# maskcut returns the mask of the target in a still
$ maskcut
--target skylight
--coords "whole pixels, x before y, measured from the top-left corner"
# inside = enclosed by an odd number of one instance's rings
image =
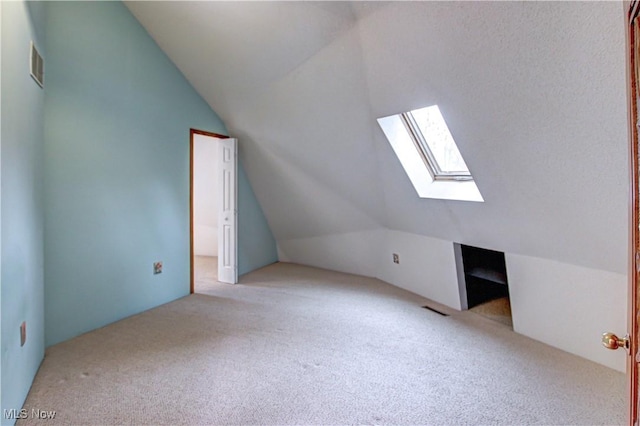
[[[412,130],[417,131],[417,140],[426,154],[432,156],[434,170],[432,171],[437,175],[457,175],[471,177],[470,173],[445,122],[437,105],[412,111],[405,114],[410,121]]]
[[[417,192],[420,197],[482,202],[484,201],[437,105],[432,106],[378,119],[380,125]]]

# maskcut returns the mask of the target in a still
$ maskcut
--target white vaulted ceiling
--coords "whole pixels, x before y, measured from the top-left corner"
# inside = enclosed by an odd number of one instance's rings
[[[385,227],[520,254],[552,259],[622,273],[626,273],[628,175],[623,4],[619,3],[527,2],[126,2],[127,6],[240,141],[242,161],[277,241],[327,235]],[[438,103],[485,200],[484,204],[418,198],[376,122],[376,118]]]

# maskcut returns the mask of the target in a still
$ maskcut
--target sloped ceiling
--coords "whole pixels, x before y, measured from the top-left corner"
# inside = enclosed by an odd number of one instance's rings
[[[623,4],[619,3],[529,2],[126,2],[127,6],[240,141],[241,158],[277,241],[385,227],[515,253],[540,257],[622,273],[626,273],[628,176]],[[485,203],[419,199],[375,121],[379,117],[438,103],[484,198]]]

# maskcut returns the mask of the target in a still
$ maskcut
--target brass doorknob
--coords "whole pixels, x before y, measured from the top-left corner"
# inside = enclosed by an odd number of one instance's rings
[[[602,345],[608,349],[615,350],[621,347],[628,349],[630,343],[628,334],[623,338],[617,337],[614,333],[606,332],[608,333],[603,333],[602,338]]]

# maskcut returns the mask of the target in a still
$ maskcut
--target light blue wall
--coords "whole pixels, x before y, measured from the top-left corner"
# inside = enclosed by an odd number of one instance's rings
[[[47,95],[45,101],[45,295],[46,343],[51,345],[125,317],[186,295],[189,291],[189,128],[227,134],[223,123],[195,91],[124,6],[118,2],[53,2],[47,4]],[[239,259],[242,273],[275,260],[275,243],[241,168],[238,193],[243,203],[238,209],[257,208],[254,212],[239,211]],[[164,261],[164,273],[154,276],[151,269],[154,261]],[[247,229],[254,233],[256,242],[247,237]]]
[[[5,407],[2,403],[2,346],[2,334],[1,330],[2,318],[2,299],[1,295],[2,281],[2,242],[1,244],[2,238],[2,220],[1,209],[2,203],[1,188],[0,190],[0,410]],[[2,172],[2,154],[1,156],[2,148],[2,118],[1,120],[2,112],[2,89],[1,91],[2,83],[2,54],[1,56],[2,48],[2,1],[0,1],[0,188],[2,180],[1,178]],[[2,419],[0,419],[0,424],[2,423]]]
[[[1,211],[1,297],[1,406],[3,415],[5,409],[20,409],[44,354],[43,218],[42,166],[43,162],[43,114],[44,92],[29,76],[29,41],[34,40],[42,55],[46,57],[42,36],[44,22],[43,3],[3,2],[1,17],[1,53],[2,57],[1,86],[1,101],[2,120],[0,153]],[[23,321],[27,321],[27,343],[21,348],[19,328]],[[2,424],[14,424],[14,419],[5,419],[2,414]]]

